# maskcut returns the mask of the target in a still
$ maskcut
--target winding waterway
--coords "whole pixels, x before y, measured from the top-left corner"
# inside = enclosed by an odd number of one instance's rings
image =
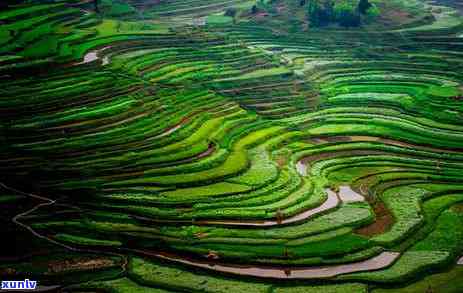
[[[337,207],[340,202],[339,198],[336,193],[329,189],[325,189],[328,195],[326,201],[321,205],[317,207],[303,212],[294,216],[284,219],[280,221],[275,220],[261,221],[202,221],[194,222],[197,224],[224,225],[252,226],[262,227],[266,227],[280,225],[289,224],[305,220],[311,217]]]
[[[228,273],[246,276],[250,276],[263,278],[286,279],[315,279],[335,277],[342,274],[381,269],[391,265],[401,254],[397,252],[384,252],[372,258],[362,261],[346,264],[327,266],[321,266],[301,268],[287,267],[289,268],[264,266],[238,265],[215,263],[206,261],[192,260],[169,254],[156,253],[140,250],[133,251],[145,255],[159,258],[183,264],[224,273]]]

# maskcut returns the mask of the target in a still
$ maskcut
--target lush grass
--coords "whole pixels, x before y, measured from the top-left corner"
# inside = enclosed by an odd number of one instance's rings
[[[268,290],[270,286],[266,284],[241,281],[229,279],[222,277],[209,276],[203,272],[188,272],[175,267],[162,265],[161,263],[148,261],[140,258],[132,258],[130,264],[130,276],[135,279],[138,283],[146,285],[177,290],[190,290],[210,292],[228,292],[232,291],[239,292],[264,292]]]
[[[357,284],[350,284],[328,285],[308,286],[292,287],[282,287],[274,288],[272,292],[279,293],[313,293],[322,291],[328,293],[349,293],[353,292],[364,293],[369,292],[366,286],[362,284]]]
[[[107,240],[99,239],[93,239],[79,236],[75,235],[63,234],[57,234],[56,236],[55,234],[55,239],[70,243],[82,245],[109,246],[120,246],[122,242],[116,241]]]
[[[406,293],[418,293],[425,292],[430,289],[437,292],[448,293],[455,293],[463,291],[463,284],[460,282],[463,277],[463,266],[456,266],[448,271],[436,274],[430,275],[421,280],[417,282],[401,288],[381,289],[376,289],[372,291],[375,293],[385,293],[389,292]]]
[[[24,211],[31,211],[18,221],[32,227],[35,232],[80,249],[104,249],[129,258],[128,272],[121,276],[123,261],[109,275],[70,271],[61,282],[88,290],[115,292],[366,292],[370,290],[425,290],[427,280],[443,290],[459,290],[444,286],[444,280],[459,278],[459,269],[450,271],[462,248],[461,185],[463,127],[461,123],[462,41],[456,37],[461,21],[452,11],[410,1],[406,3],[374,1],[385,16],[378,21],[392,21],[390,31],[382,24],[361,29],[313,28],[304,16],[307,2],[267,1],[253,8],[254,2],[245,0],[133,1],[102,1],[100,14],[93,13],[91,3],[67,0],[45,5],[20,5],[0,12],[0,54],[0,131],[5,138],[0,145],[0,170],[4,184],[54,200],[44,205],[45,199],[5,195],[0,197],[9,238],[16,233],[10,218]],[[190,255],[191,259],[218,256],[223,263],[275,265],[284,267],[346,264],[367,260],[386,250],[400,252],[400,258],[388,268],[343,275],[334,279],[291,282],[222,275],[205,270],[132,255],[130,248]],[[366,202],[345,203],[295,222],[281,224],[280,220],[319,208],[327,199],[326,187],[336,191],[344,184],[365,196]],[[31,270],[36,266],[37,279],[55,285],[59,277],[46,275],[50,262],[45,255],[41,263],[13,267]],[[255,226],[240,226],[240,221],[253,222]],[[399,8],[393,12],[384,11],[389,7]],[[271,226],[258,226],[270,220]],[[225,15],[236,12],[234,19]],[[29,250],[40,252],[40,246]]]

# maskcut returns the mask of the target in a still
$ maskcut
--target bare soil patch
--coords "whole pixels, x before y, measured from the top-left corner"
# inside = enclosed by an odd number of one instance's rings
[[[394,221],[394,218],[386,207],[383,202],[379,201],[372,205],[374,211],[376,216],[376,220],[371,224],[356,230],[355,232],[358,234],[369,237],[382,234],[386,232],[392,225]]]
[[[105,258],[100,258],[90,259],[86,258],[82,259],[61,260],[53,261],[48,263],[48,274],[66,272],[71,271],[88,270],[92,270],[104,268],[116,265],[113,260]]]

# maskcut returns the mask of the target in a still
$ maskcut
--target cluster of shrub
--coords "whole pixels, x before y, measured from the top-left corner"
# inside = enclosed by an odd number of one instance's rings
[[[379,13],[378,8],[367,0],[300,0],[300,6],[307,6],[307,14],[311,25],[317,27],[324,26],[332,23],[336,23],[344,27],[356,27],[361,25],[363,20],[368,21],[375,18]]]

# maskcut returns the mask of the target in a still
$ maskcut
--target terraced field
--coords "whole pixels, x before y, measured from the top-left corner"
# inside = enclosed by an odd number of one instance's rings
[[[244,15],[240,22],[222,14],[231,7],[248,11],[256,2],[235,0],[127,1],[136,13],[116,17],[96,14],[90,1],[67,0],[38,4],[19,4],[0,12],[0,164],[2,221],[7,247],[0,255],[0,272],[3,279],[36,279],[46,289],[64,288],[67,292],[463,292],[463,82],[463,17],[453,8],[432,2],[410,1],[428,18],[401,26],[379,29],[312,28],[307,31],[281,31],[258,17]]]

